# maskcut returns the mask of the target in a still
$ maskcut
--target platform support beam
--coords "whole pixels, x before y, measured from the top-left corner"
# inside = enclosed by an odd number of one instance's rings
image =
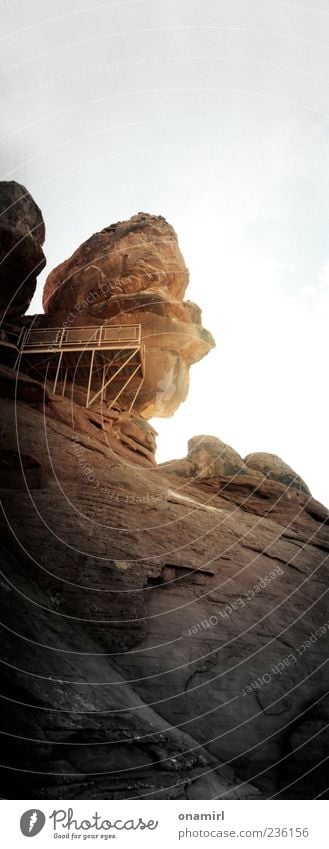
[[[129,408],[129,412],[131,412],[144,382],[144,376],[145,375],[141,374],[141,379]]]
[[[137,366],[135,369],[129,377],[125,382],[111,403],[108,408],[109,409],[113,408],[112,407],[127,387],[133,378],[141,367],[141,365],[139,362]]]
[[[129,364],[129,363],[133,358],[139,350],[138,348],[133,350],[133,351],[130,355],[122,364],[110,378],[102,386],[90,399],[90,391],[88,391],[86,406],[90,407],[92,403],[96,400],[99,395],[104,392],[104,391],[119,374],[125,366]],[[140,368],[140,362],[137,367]],[[90,384],[91,382],[91,375],[90,377]],[[119,393],[121,394],[122,389]]]
[[[68,373],[68,369],[66,366],[65,372],[63,384],[62,389],[62,395],[64,398],[65,393],[67,378]]]
[[[53,393],[51,394],[55,394],[56,392],[57,384],[61,366],[62,360],[63,352],[61,349],[60,353],[57,368],[54,382],[53,389]]]
[[[95,350],[93,349],[91,354],[90,367],[89,372],[88,387],[87,392],[86,407],[88,408],[92,402],[91,400],[89,404],[92,376],[94,361]]]

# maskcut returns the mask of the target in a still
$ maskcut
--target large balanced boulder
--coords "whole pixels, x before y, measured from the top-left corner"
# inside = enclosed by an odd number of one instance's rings
[[[35,290],[38,275],[45,265],[46,261],[42,248],[45,237],[45,227],[41,211],[25,187],[14,181],[1,181],[0,186],[0,317],[7,321],[23,315],[29,306]]]
[[[195,436],[188,441],[188,460],[192,465],[194,475],[200,478],[209,478],[219,475],[231,477],[231,476],[248,473],[244,463],[239,454],[230,446],[216,437],[208,436]]]
[[[183,477],[210,481],[215,478],[224,477],[233,480],[238,476],[245,476],[254,481],[255,486],[262,484],[265,478],[279,483],[287,489],[288,495],[290,490],[295,490],[310,495],[310,490],[300,476],[286,463],[279,456],[268,453],[255,453],[247,455],[244,459],[230,446],[215,436],[199,435],[191,438],[188,442],[188,452],[185,458],[172,460],[162,464],[162,468]]]
[[[47,313],[53,313],[59,310],[69,310],[90,297],[93,292],[103,301],[119,294],[134,294],[143,290],[156,289],[164,290],[172,299],[182,299],[188,283],[188,271],[178,246],[177,237],[174,230],[162,216],[155,216],[139,213],[127,221],[116,223],[94,234],[75,251],[71,257],[63,262],[50,273],[45,286],[43,300],[44,308]]]
[[[104,324],[125,325],[140,324],[146,353],[146,366],[144,383],[134,408],[146,418],[157,416],[170,416],[187,396],[189,387],[189,367],[207,354],[215,343],[210,333],[202,327],[200,307],[183,299],[189,278],[188,271],[178,245],[176,233],[163,217],[139,213],[127,221],[117,223],[95,234],[79,247],[71,257],[52,271],[45,284],[43,300],[46,316],[40,321],[43,326],[59,326],[72,327]],[[128,408],[134,390],[132,384],[121,398]]]
[[[233,478],[237,475],[250,475],[250,471],[245,464],[241,456],[230,446],[215,436],[203,435],[192,437],[188,442],[188,453],[186,458],[175,460],[162,464],[162,468],[179,475],[199,479],[211,479],[219,476]]]

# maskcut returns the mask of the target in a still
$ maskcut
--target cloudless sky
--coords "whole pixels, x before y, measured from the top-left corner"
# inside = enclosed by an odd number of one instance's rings
[[[41,276],[32,311],[40,311],[42,287],[47,273],[96,230],[141,211],[164,215],[175,228],[191,275],[186,297],[202,306],[204,325],[214,333],[218,347],[192,369],[189,397],[172,419],[157,419],[159,461],[185,455],[188,438],[197,434],[214,434],[230,444],[243,456],[252,451],[276,452],[306,480],[315,497],[329,505],[328,460],[329,154],[329,10],[324,0],[301,2],[270,0],[142,0],[98,3],[85,0],[2,0],[1,58],[2,178],[23,182],[42,209],[47,229],[46,244],[47,268]]]

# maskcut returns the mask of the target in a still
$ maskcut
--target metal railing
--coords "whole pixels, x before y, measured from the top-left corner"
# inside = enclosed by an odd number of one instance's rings
[[[103,325],[101,326],[85,326],[70,328],[63,327],[47,328],[32,328],[26,331],[21,343],[20,348],[22,353],[38,349],[49,350],[63,350],[67,349],[80,350],[112,347],[139,346],[141,342],[141,325],[114,326]]]
[[[18,350],[23,337],[25,332],[25,328],[18,328],[12,325],[2,323],[0,327],[0,344],[5,346],[12,347]]]
[[[56,393],[58,383],[62,382],[62,395],[64,395],[72,358],[70,352],[84,352],[89,355],[83,358],[81,353],[75,366],[75,375],[78,368],[88,368],[89,375],[84,380],[87,384],[86,408],[90,407],[99,397],[105,401],[107,388],[115,381],[122,378],[123,383],[108,406],[109,410],[136,377],[140,380],[129,407],[130,412],[139,394],[145,375],[145,348],[141,338],[141,325],[107,325],[95,326],[40,328],[19,328],[2,323],[0,327],[0,346],[14,348],[17,354],[14,369],[19,367],[22,356],[32,354],[55,353],[57,362],[52,394]],[[115,363],[116,355],[107,364],[104,360],[104,352],[111,351],[126,351]],[[102,374],[101,385],[93,386],[100,367],[96,367],[97,353],[102,360],[101,364]],[[43,359],[41,363],[49,365],[49,358]],[[64,379],[61,381],[61,372],[64,366]]]

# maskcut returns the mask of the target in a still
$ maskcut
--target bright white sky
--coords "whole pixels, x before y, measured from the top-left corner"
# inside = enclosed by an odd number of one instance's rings
[[[172,419],[156,420],[160,460],[184,456],[188,438],[200,433],[217,435],[244,455],[254,450],[277,453],[303,476],[316,498],[329,504],[327,387],[329,279],[329,10],[325,0],[290,2],[274,0],[143,0],[98,3],[88,0],[4,0],[2,4],[2,179],[15,179],[26,185],[42,208],[47,228],[46,251],[48,266],[41,279],[93,232],[139,211],[164,215],[175,227],[192,279],[186,296],[203,307],[204,323],[216,337],[217,349],[191,370],[190,397]],[[42,285],[40,281],[32,310],[40,311]]]

